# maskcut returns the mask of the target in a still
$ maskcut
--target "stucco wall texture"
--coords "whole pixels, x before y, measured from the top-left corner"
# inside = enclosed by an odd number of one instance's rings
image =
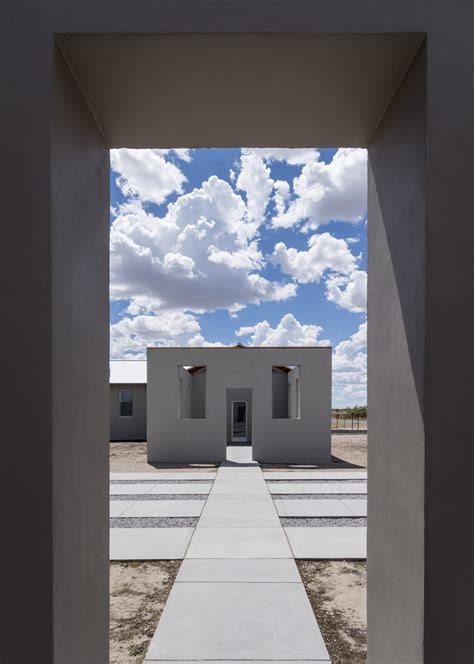
[[[136,384],[114,384],[110,386],[110,441],[146,441],[146,405],[147,389],[146,385]],[[119,394],[120,390],[128,390],[132,392],[133,396],[133,413],[132,417],[120,417],[120,411]]]
[[[252,390],[251,431],[254,460],[271,463],[324,463],[330,461],[331,356],[331,348],[327,347],[307,348],[148,348],[148,406],[147,410],[148,460],[154,462],[214,463],[225,459],[228,436],[228,390]],[[272,366],[300,366],[300,418],[276,419],[272,418]],[[206,366],[206,419],[185,419],[179,417],[179,366]]]

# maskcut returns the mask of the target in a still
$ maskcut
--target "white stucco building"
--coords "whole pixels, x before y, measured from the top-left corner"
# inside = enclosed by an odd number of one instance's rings
[[[147,415],[146,411],[147,395],[147,362],[143,360],[110,360],[110,441],[145,441],[147,437],[146,422]]]
[[[152,462],[212,463],[225,460],[227,445],[238,444],[252,445],[254,459],[261,462],[278,463],[322,463],[330,461],[331,407],[331,347],[307,347],[261,348],[236,346],[231,348],[148,348],[147,416],[148,460]]]

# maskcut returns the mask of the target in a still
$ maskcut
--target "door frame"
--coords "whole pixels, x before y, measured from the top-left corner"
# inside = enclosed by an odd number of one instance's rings
[[[242,399],[236,399],[231,401],[231,442],[237,442],[248,443],[248,400]],[[233,434],[233,409],[234,403],[245,403],[245,438],[240,437],[236,439]]]

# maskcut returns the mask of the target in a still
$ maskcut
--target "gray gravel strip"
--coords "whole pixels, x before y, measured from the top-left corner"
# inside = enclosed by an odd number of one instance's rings
[[[115,517],[110,519],[110,528],[162,528],[185,527],[195,527],[198,521],[198,518],[188,517]]]
[[[110,500],[135,501],[166,500],[207,500],[209,494],[112,494],[110,496]]]
[[[272,497],[275,501],[276,499],[285,500],[299,500],[304,499],[306,500],[311,499],[315,500],[324,499],[341,499],[346,500],[357,499],[362,500],[366,499],[366,494],[272,494]]]
[[[139,484],[147,485],[162,484],[195,484],[212,483],[213,479],[187,480],[188,479],[170,480],[152,479],[154,480],[111,480],[109,484],[114,485]]]
[[[267,483],[277,486],[279,484],[295,483],[296,484],[339,484],[342,486],[347,483],[354,484],[367,484],[367,479],[329,479],[331,478],[323,479],[296,479],[294,480],[290,478],[280,480],[276,479],[267,478]]]
[[[285,517],[280,519],[282,527],[326,527],[330,526],[337,527],[349,526],[362,527],[367,526],[367,518],[335,517],[317,517],[297,518]]]

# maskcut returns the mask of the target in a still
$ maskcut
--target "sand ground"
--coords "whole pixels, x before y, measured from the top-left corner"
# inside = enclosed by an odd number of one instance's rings
[[[166,561],[147,562],[111,562],[110,567],[110,664],[141,664],[144,660],[149,643],[152,638],[180,565],[180,561]]]
[[[110,443],[110,472],[155,472],[160,469],[167,470],[174,468],[184,471],[188,470],[195,472],[200,469],[207,470],[215,466],[202,464],[181,465],[165,464],[147,464],[146,443],[116,443]],[[306,466],[292,465],[287,467],[296,468],[330,468],[339,470],[343,468],[367,468],[367,434],[332,434],[332,463],[312,466]],[[280,469],[285,466],[273,465],[264,465],[265,469]]]

